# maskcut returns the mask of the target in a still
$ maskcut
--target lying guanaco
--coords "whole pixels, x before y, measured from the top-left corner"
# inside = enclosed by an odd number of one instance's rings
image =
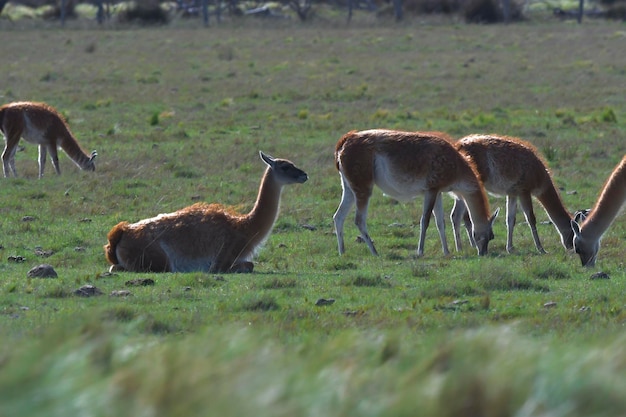
[[[163,214],[131,224],[127,222],[122,222],[113,227],[108,234],[108,244],[104,246],[106,259],[112,264],[111,271],[122,270],[141,272],[186,272],[195,271],[218,272],[252,272],[253,266],[252,259],[261,246],[269,236],[278,215],[281,193],[284,186],[296,183],[304,183],[308,178],[307,174],[288,160],[275,158],[260,152],[261,159],[268,165],[261,182],[255,205],[248,214],[239,214],[230,209],[218,204],[197,203],[172,213]]]

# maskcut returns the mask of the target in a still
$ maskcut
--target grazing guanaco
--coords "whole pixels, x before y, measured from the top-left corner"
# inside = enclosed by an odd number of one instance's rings
[[[489,241],[493,238],[492,224],[498,212],[490,215],[487,197],[473,164],[458,153],[447,136],[439,132],[407,132],[391,130],[350,131],[336,143],[335,160],[341,179],[343,191],[341,201],[334,217],[339,254],[343,254],[345,250],[343,229],[346,216],[356,201],[356,212],[355,223],[372,254],[378,254],[367,230],[366,221],[369,201],[375,184],[385,193],[398,201],[408,201],[421,194],[425,195],[420,223],[421,227],[417,255],[423,256],[425,236],[433,207],[443,215],[440,192],[451,192],[461,197],[466,202],[473,227],[472,234],[477,244],[478,255],[487,254]],[[445,235],[442,235],[442,245],[445,251]]]
[[[604,185],[598,199],[586,216],[582,216],[576,219],[584,219],[582,222],[574,220],[571,221],[571,226],[574,234],[573,243],[574,250],[579,256],[583,266],[591,267],[595,265],[600,247],[601,238],[611,225],[620,212],[626,200],[626,156],[624,156],[621,161],[615,168]]]
[[[13,177],[17,177],[14,158],[20,138],[24,138],[28,142],[39,146],[39,178],[43,177],[47,152],[49,152],[53,166],[57,174],[61,173],[59,165],[57,149],[61,147],[77,166],[84,170],[95,171],[95,165],[94,160],[98,154],[95,150],[89,155],[82,149],[75,139],[62,115],[53,108],[45,103],[29,102],[15,102],[0,106],[0,129],[5,139],[5,146],[2,156],[4,177],[8,177],[12,173]]]
[[[111,271],[122,270],[138,272],[186,272],[195,271],[218,272],[252,272],[253,268],[252,258],[269,236],[278,215],[281,193],[285,185],[305,182],[308,178],[307,174],[288,160],[275,158],[260,152],[261,159],[268,165],[260,184],[257,199],[251,211],[247,214],[239,214],[230,209],[218,204],[197,203],[172,213],[163,214],[134,223],[122,222],[113,227],[108,234],[108,244],[104,246],[106,259],[112,264]]]
[[[459,140],[455,145],[458,151],[474,163],[486,190],[494,195],[506,195],[507,252],[511,253],[514,249],[513,244],[513,232],[516,220],[517,203],[518,199],[531,231],[536,248],[541,254],[545,252],[538,235],[532,201],[532,195],[540,202],[559,233],[562,245],[568,250],[572,249],[573,230],[570,224],[572,217],[563,204],[546,163],[536,148],[530,143],[517,138],[495,135],[470,135]],[[457,250],[461,250],[460,224],[465,212],[465,207],[462,200],[456,199],[451,217]],[[468,219],[465,219],[467,227]]]

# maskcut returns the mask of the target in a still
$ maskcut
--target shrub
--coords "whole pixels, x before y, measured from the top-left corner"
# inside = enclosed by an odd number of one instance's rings
[[[43,13],[42,18],[46,20],[57,20],[61,18],[61,1],[54,3],[54,6],[47,10]],[[65,19],[74,19],[78,17],[75,8],[76,2],[72,0],[67,0],[65,6]]]
[[[127,23],[139,23],[145,25],[158,25],[167,24],[169,21],[169,16],[166,11],[162,9],[157,1],[147,0],[139,1],[129,8],[120,12],[118,18],[120,22]]]
[[[606,13],[606,17],[610,19],[614,19],[619,20],[626,21],[626,1],[614,1],[608,8]]]
[[[408,13],[427,14],[441,13],[446,14],[450,14],[457,13],[460,9],[461,5],[459,0],[411,0],[405,3],[405,9]]]
[[[505,19],[502,3],[497,0],[469,0],[464,5],[461,12],[467,23],[496,23],[504,21]],[[514,1],[508,0],[509,6],[509,21],[515,21],[522,20],[523,17],[521,7],[516,3]]]

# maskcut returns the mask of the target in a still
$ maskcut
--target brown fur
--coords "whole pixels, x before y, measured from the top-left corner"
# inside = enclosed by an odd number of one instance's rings
[[[105,252],[105,256],[108,262],[113,265],[119,264],[119,260],[117,259],[117,255],[115,249],[117,247],[125,232],[129,223],[125,221],[119,223],[111,229],[107,236],[108,244],[104,246]]]
[[[421,194],[424,194],[424,208],[421,221],[420,242],[418,246],[418,255],[422,255],[425,235],[433,208],[442,205],[438,196],[440,192],[455,192],[467,201],[474,224],[481,243],[479,254],[486,254],[488,242],[493,236],[491,229],[491,223],[495,217],[490,216],[488,203],[486,195],[472,163],[463,158],[454,148],[449,137],[441,132],[407,132],[387,130],[358,131],[352,131],[340,138],[336,146],[335,155],[336,166],[341,174],[343,191],[342,200],[334,216],[340,255],[344,252],[343,225],[348,212],[355,202],[357,212],[355,221],[363,239],[367,244],[373,254],[378,254],[366,228],[367,209],[374,185],[379,186],[385,193],[398,200],[410,200]],[[440,235],[444,252],[448,252],[443,228],[443,218],[441,217]]]
[[[601,238],[611,225],[615,219],[620,213],[623,206],[626,201],[626,155],[625,155],[606,181],[598,198],[585,220],[580,224],[576,221],[570,222],[574,232],[573,246],[575,250],[579,255],[582,265],[591,267],[595,265],[600,247]]]
[[[538,251],[545,254],[536,229],[536,219],[533,209],[531,196],[535,196],[545,209],[560,235],[562,245],[567,249],[572,249],[573,232],[570,223],[572,217],[565,207],[554,184],[547,164],[538,151],[532,144],[517,138],[495,135],[471,135],[459,140],[455,145],[459,152],[474,163],[487,191],[497,195],[507,195],[507,251],[513,252],[513,238],[517,201],[519,199]],[[457,201],[451,215],[457,249],[461,249],[459,227],[464,210],[462,202]]]
[[[82,170],[95,171],[94,159],[98,154],[94,151],[89,155],[80,147],[63,117],[53,108],[45,103],[29,102],[15,102],[0,106],[0,130],[5,138],[5,146],[2,156],[4,177],[8,177],[11,173],[17,177],[14,156],[20,139],[23,138],[28,142],[39,145],[39,179],[43,176],[47,152],[49,152],[54,167],[57,174],[61,173],[58,161],[57,147],[61,147],[66,153]]]
[[[261,182],[256,203],[249,214],[239,214],[230,209],[218,204],[198,203],[172,213],[164,214],[132,224],[125,222],[118,223],[108,234],[109,243],[104,246],[106,259],[112,264],[112,270],[171,272],[205,271],[212,272],[251,272],[253,267],[251,260],[261,245],[269,235],[277,217],[282,189],[285,185],[306,182],[307,175],[289,161],[282,159],[275,159],[261,153],[262,159],[269,165]]]

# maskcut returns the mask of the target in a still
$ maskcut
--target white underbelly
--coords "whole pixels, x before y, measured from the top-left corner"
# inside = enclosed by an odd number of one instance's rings
[[[33,144],[40,145],[44,145],[48,143],[48,141],[44,135],[45,132],[37,128],[31,121],[28,116],[25,115],[25,127],[22,133],[22,138],[28,142]]]
[[[374,162],[374,182],[382,190],[384,194],[397,200],[403,202],[409,201],[424,193],[428,190],[426,183],[425,178],[419,178],[397,169],[384,157],[378,156]]]
[[[170,268],[172,272],[207,272],[210,270],[214,260],[209,257],[190,258],[182,254],[164,242],[160,242],[160,247],[166,254]]]

